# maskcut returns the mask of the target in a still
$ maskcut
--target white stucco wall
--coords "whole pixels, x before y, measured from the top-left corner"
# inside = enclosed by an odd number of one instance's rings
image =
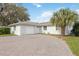
[[[10,33],[13,34],[15,33],[13,33],[14,31],[14,27],[12,27],[14,26],[10,27]]]
[[[11,34],[21,35],[20,28],[22,28],[18,25],[19,26],[13,26],[10,28],[11,32],[10,30]],[[15,28],[14,29],[14,27],[15,27]]]
[[[42,33],[48,34],[52,34],[61,35],[61,29],[60,27],[58,31],[56,28],[56,26],[47,26],[47,30],[44,30],[43,25],[42,27]],[[72,29],[73,29],[73,26],[66,26],[65,31],[65,35],[69,35],[70,34]]]
[[[40,27],[36,26],[35,25],[35,29],[34,32],[37,33],[43,33],[41,31],[41,27],[39,26]]]
[[[35,34],[39,33],[52,34],[61,35],[61,29],[56,29],[56,26],[47,26],[47,30],[44,30],[43,25],[42,27],[32,26],[21,25],[17,25],[15,29],[14,30],[14,26],[13,26],[9,29],[11,29],[10,33],[11,31],[11,34],[21,35],[28,34]],[[67,26],[65,31],[65,35],[71,34],[70,33],[72,29],[72,26]]]
[[[30,34],[35,34],[40,33],[40,28],[36,26],[32,26],[20,25],[16,25],[18,26],[14,26],[10,27],[10,30],[11,34],[21,35]],[[16,27],[15,29],[13,28]]]
[[[44,30],[43,25],[42,28],[42,33],[49,34],[57,34],[57,35],[61,34],[61,30],[56,30],[56,26],[47,26],[47,30]]]
[[[65,31],[65,35],[69,35],[70,34],[72,29],[73,29],[73,26],[66,26]]]

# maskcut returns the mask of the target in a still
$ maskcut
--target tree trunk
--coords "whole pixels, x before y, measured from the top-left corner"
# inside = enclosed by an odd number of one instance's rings
[[[61,35],[64,36],[65,34],[65,27],[63,27],[65,26],[61,27]]]

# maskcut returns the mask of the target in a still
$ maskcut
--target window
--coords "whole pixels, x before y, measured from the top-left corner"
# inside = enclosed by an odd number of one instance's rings
[[[43,30],[47,30],[47,26],[42,27],[45,29]]]

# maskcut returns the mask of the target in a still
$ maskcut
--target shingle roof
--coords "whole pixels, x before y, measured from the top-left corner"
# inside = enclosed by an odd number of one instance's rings
[[[11,26],[20,25],[24,25],[35,26],[49,26],[53,25],[49,22],[39,23],[27,21],[28,22],[20,22],[8,25]]]
[[[49,26],[53,25],[49,22],[44,22],[39,24],[42,26]]]

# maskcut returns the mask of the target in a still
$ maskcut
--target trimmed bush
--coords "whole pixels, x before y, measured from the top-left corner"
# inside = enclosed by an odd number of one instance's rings
[[[0,35],[5,34],[10,34],[10,28],[6,28],[2,27],[4,28],[0,28]]]

